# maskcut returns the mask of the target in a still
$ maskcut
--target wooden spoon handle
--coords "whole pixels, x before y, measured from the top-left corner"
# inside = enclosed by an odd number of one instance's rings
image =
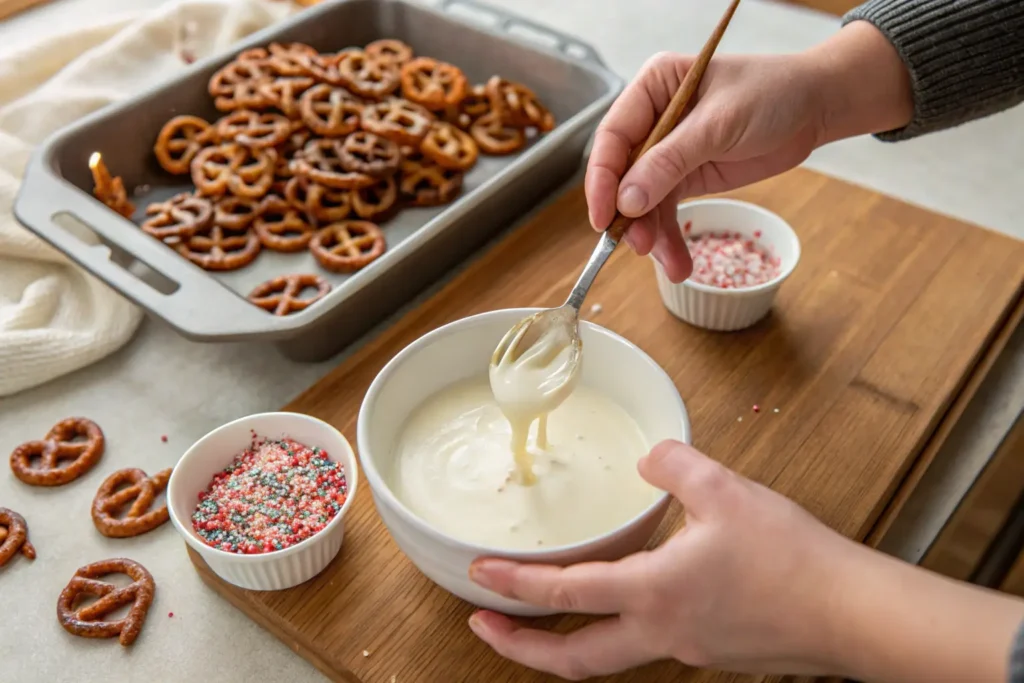
[[[627,165],[626,171],[642,156],[665,137],[677,124],[692,97],[696,92],[713,55],[741,0],[733,0],[699,54],[694,64],[688,71],[659,120],[641,147],[634,150]],[[615,216],[607,231],[614,240],[619,241],[634,219],[627,217],[616,211]]]

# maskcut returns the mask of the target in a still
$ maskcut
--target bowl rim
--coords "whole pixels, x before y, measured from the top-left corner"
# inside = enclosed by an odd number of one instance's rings
[[[678,219],[683,210],[698,206],[731,206],[757,213],[772,219],[782,226],[792,245],[794,255],[791,263],[774,278],[758,285],[725,289],[692,281],[689,277],[681,283],[672,283],[678,286],[688,287],[701,292],[735,297],[760,293],[776,288],[792,274],[801,258],[801,244],[798,236],[790,223],[774,212],[754,203],[730,198],[708,198],[684,201],[677,204],[676,215]],[[703,234],[698,227],[692,234]]]
[[[215,556],[243,562],[265,562],[283,558],[298,553],[322,539],[340,524],[356,495],[359,477],[356,453],[347,439],[340,431],[328,422],[306,414],[287,411],[269,411],[242,416],[219,426],[195,441],[178,460],[173,469],[166,491],[167,508],[173,525],[188,545],[201,554],[210,553]],[[184,526],[185,522],[176,514],[172,493],[175,487],[176,477],[184,476],[179,474],[187,460],[196,456],[208,440],[234,426],[269,417],[282,418],[299,422],[319,423],[335,434],[344,446],[351,464],[343,462],[336,455],[331,458],[344,466],[347,490],[345,501],[332,520],[322,529],[303,541],[283,549],[266,552],[249,554],[228,552],[206,544],[194,537]],[[191,514],[185,520],[191,521]],[[261,436],[258,429],[254,431]]]
[[[447,323],[423,335],[403,348],[378,372],[364,396],[357,420],[357,443],[364,472],[374,498],[381,497],[418,531],[445,547],[472,552],[481,557],[515,557],[540,560],[545,557],[584,549],[603,542],[627,529],[633,527],[666,503],[672,495],[666,491],[659,491],[659,495],[638,513],[625,522],[606,532],[574,543],[535,549],[518,549],[490,546],[458,539],[435,528],[422,519],[397,498],[379,472],[368,447],[366,434],[372,408],[385,383],[401,364],[420,350],[469,326],[481,326],[497,315],[513,313],[524,317],[544,309],[540,308],[506,308],[479,313]],[[595,333],[604,335],[622,343],[649,365],[673,389],[682,426],[682,442],[692,445],[692,431],[687,408],[673,380],[645,351],[624,337],[596,323],[580,319],[579,323]]]

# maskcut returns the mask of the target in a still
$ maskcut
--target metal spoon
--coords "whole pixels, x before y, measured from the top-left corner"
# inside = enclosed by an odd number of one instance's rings
[[[491,366],[504,366],[514,362],[539,339],[557,327],[561,327],[571,347],[571,363],[558,369],[564,382],[573,381],[579,370],[582,347],[578,327],[580,309],[597,275],[619,243],[633,220],[617,212],[611,224],[603,233],[565,303],[558,308],[546,309],[525,318],[512,327],[498,344],[491,358]],[[697,89],[711,59],[741,0],[733,0],[676,91],[671,101],[642,146],[632,154],[627,168],[659,142],[674,128]]]

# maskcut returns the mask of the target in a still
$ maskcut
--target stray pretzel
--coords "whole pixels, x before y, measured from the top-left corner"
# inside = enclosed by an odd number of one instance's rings
[[[104,451],[105,442],[103,432],[97,424],[85,418],[74,417],[63,420],[52,427],[43,440],[31,441],[17,446],[10,456],[10,466],[16,477],[26,484],[37,486],[59,486],[69,483],[89,471],[100,459]],[[34,457],[41,457],[40,467],[33,467],[31,462]],[[61,460],[72,460],[67,465],[59,466]]]
[[[102,535],[113,538],[133,537],[150,531],[161,525],[169,519],[167,504],[153,510],[149,509],[155,497],[166,489],[172,470],[168,468],[149,478],[142,469],[126,468],[113,473],[102,483],[93,500],[91,514],[95,526]],[[129,502],[131,506],[123,518],[117,516]]]
[[[19,550],[28,560],[35,560],[36,552],[33,545],[28,541],[27,532],[27,525],[24,518],[19,514],[9,509],[0,507],[0,567],[4,566]]]
[[[322,298],[331,290],[330,284],[320,276],[312,274],[297,274],[278,277],[257,286],[247,297],[250,302],[278,316],[284,316],[303,310]],[[312,297],[300,298],[302,291],[308,288],[316,288],[316,293]]]
[[[118,637],[122,646],[130,646],[138,637],[154,595],[155,583],[152,576],[141,564],[125,558],[117,558],[96,562],[79,568],[58,598],[57,613],[59,622],[66,631],[77,636],[89,638],[107,638]],[[97,579],[112,573],[124,573],[134,580],[129,586],[119,587]],[[114,621],[102,620],[109,614],[128,604],[132,604],[126,616]],[[98,599],[82,608],[77,606],[81,596],[92,596]]]

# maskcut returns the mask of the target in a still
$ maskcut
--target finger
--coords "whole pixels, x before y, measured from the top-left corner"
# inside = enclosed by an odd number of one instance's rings
[[[660,216],[656,241],[651,252],[661,264],[666,275],[671,282],[679,283],[688,278],[692,271],[692,259],[677,220],[677,209],[676,192],[674,191],[651,213],[656,213]]]
[[[639,216],[651,210],[665,199],[687,176],[715,155],[714,142],[710,124],[699,103],[668,135],[653,147],[633,165],[621,180],[618,191],[617,208],[626,216]]]
[[[637,255],[644,256],[650,254],[655,245],[660,228],[660,215],[656,212],[651,212],[636,220],[628,227],[625,237],[628,243]]]
[[[665,109],[679,83],[693,62],[693,58],[661,52],[648,60],[635,78],[615,101],[598,127],[588,163],[585,185],[591,223],[595,229],[604,230],[614,218],[619,181],[625,172],[631,150],[642,143],[652,128],[659,113]]]
[[[493,612],[479,611],[470,618],[470,626],[473,632],[502,656],[534,669],[554,674],[569,680],[582,680],[595,676],[612,674],[647,663],[657,658],[648,653],[648,647],[641,637],[615,617],[602,620],[565,635],[521,627],[508,618]]]
[[[613,614],[622,610],[635,590],[637,580],[642,581],[645,572],[639,559],[643,555],[635,555],[616,562],[591,562],[561,567],[549,565],[521,564],[504,560],[484,558],[476,561],[470,567],[470,579],[482,586],[507,598],[568,613]]]
[[[666,440],[656,445],[638,464],[639,473],[646,481],[655,487],[669,492],[682,502],[686,508],[688,517],[700,518],[714,515],[724,489],[734,481],[734,474],[721,464],[709,458],[690,446],[674,440]]]

